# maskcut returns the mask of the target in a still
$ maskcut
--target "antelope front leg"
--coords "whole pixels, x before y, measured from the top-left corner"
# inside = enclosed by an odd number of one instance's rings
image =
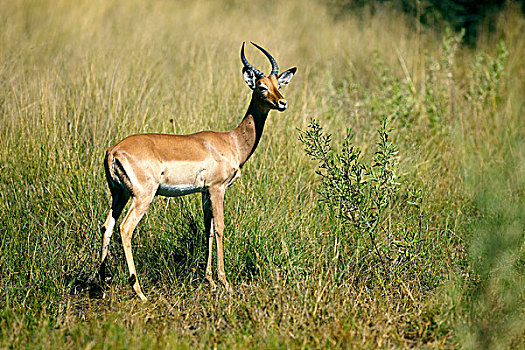
[[[222,242],[224,227],[224,216],[223,212],[224,192],[223,187],[218,189],[210,190],[213,218],[213,226],[214,234],[216,239],[217,247],[217,257],[218,279],[224,286],[228,292],[231,292],[231,288],[226,278],[224,266],[223,249],[223,242]]]
[[[211,200],[209,192],[206,191],[202,193],[202,203],[204,218],[205,228],[205,232],[208,236],[208,256],[206,269],[206,273],[205,275],[211,286],[212,290],[215,290],[216,288],[215,282],[213,281],[212,268],[212,258],[213,248],[214,234],[213,215],[211,207]]]

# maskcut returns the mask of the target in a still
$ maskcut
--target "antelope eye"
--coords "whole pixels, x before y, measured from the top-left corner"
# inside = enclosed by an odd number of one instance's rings
[[[268,88],[264,85],[260,85],[259,88],[261,92],[269,91],[268,90]]]

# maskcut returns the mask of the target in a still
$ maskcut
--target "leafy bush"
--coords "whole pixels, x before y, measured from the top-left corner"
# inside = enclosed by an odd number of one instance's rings
[[[443,39],[440,54],[436,57],[426,54],[423,61],[421,83],[405,69],[402,77],[394,73],[382,60],[376,50],[373,70],[376,79],[369,87],[350,76],[342,85],[333,102],[344,100],[347,105],[333,113],[341,113],[348,109],[355,115],[357,124],[364,119],[368,125],[376,125],[376,141],[371,151],[366,145],[368,133],[361,128],[363,149],[354,144],[354,131],[349,128],[340,147],[334,147],[331,134],[325,132],[319,121],[312,121],[306,130],[300,130],[300,139],[307,155],[319,163],[317,173],[321,180],[318,190],[321,200],[334,215],[342,229],[341,243],[345,244],[348,250],[341,264],[352,278],[371,285],[376,284],[397,286],[401,281],[411,281],[417,285],[413,292],[420,292],[432,288],[442,281],[447,269],[445,261],[452,255],[458,257],[451,263],[459,265],[464,257],[453,251],[458,244],[456,235],[445,229],[432,229],[432,227],[447,227],[442,218],[449,215],[450,207],[424,207],[425,197],[452,197],[449,188],[438,188],[435,184],[421,181],[415,167],[432,157],[436,178],[443,177],[449,170],[452,154],[452,140],[450,132],[456,106],[460,99],[456,96],[457,84],[455,80],[455,57],[463,34],[455,34],[449,30]],[[374,116],[381,116],[378,123]],[[345,100],[343,96],[353,96]]]
[[[402,215],[405,221],[392,225],[392,206],[408,208],[421,205],[421,191],[407,188],[400,180],[398,165],[398,149],[390,137],[392,130],[389,125],[389,119],[384,116],[377,131],[377,140],[373,158],[368,161],[362,154],[361,149],[352,143],[353,135],[352,131],[348,130],[340,152],[335,152],[331,144],[331,135],[324,132],[318,121],[312,121],[306,130],[300,130],[300,140],[304,145],[305,153],[320,164],[316,173],[322,178],[318,189],[321,199],[344,227],[343,243],[354,248],[351,274],[369,278],[382,282],[402,279],[412,272],[413,263],[418,253],[417,249],[419,243],[414,232],[421,225],[413,225],[413,215]],[[410,194],[401,199],[399,195],[401,187]]]

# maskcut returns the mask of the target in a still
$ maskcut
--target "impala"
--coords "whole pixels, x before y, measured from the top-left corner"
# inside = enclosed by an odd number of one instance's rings
[[[156,195],[169,196],[181,196],[198,192],[202,193],[202,202],[206,232],[208,236],[208,256],[205,276],[212,288],[216,288],[212,275],[212,251],[215,237],[217,248],[217,262],[218,278],[227,291],[232,291],[225,276],[223,253],[223,241],[224,221],[223,206],[225,190],[239,178],[242,167],[255,150],[260,140],[266,119],[270,110],[275,109],[281,112],[287,108],[287,102],[279,91],[281,86],[289,83],[296,71],[296,66],[278,75],[278,63],[265,49],[253,43],[270,61],[272,68],[271,73],[267,76],[250,64],[245,57],[243,43],[241,49],[242,72],[245,81],[253,92],[247,112],[237,128],[227,132],[204,131],[187,135],[176,135],[148,133],[129,136],[107,150],[104,162],[106,176],[112,199],[112,203],[106,220],[102,228],[102,242],[101,263],[99,273],[104,281],[105,265],[110,240],[115,224],[129,199],[131,198],[131,204],[128,212],[120,226],[120,233],[129,271],[129,281],[135,291],[142,300],[146,300],[138,281],[131,246],[131,239],[134,230]]]

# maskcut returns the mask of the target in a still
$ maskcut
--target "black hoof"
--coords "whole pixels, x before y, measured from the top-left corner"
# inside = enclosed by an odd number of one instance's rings
[[[136,275],[134,274],[130,276],[128,280],[129,284],[133,286],[135,284],[136,280]]]
[[[98,278],[100,283],[103,284],[110,282],[112,279],[112,277],[111,276],[106,274],[105,262],[102,262],[100,266],[98,272]]]

